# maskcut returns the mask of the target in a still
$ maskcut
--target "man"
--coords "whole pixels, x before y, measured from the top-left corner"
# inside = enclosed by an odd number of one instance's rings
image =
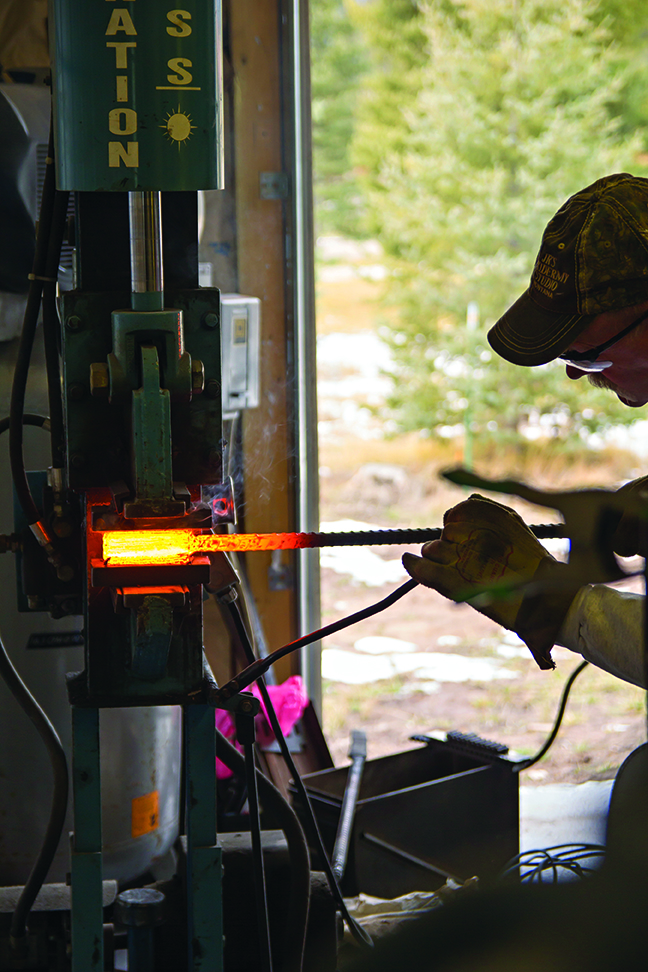
[[[604,177],[567,200],[546,227],[528,290],[509,308],[487,335],[492,348],[509,362],[524,366],[541,365],[559,357],[565,361],[567,377],[576,380],[588,375],[591,384],[611,389],[624,404],[636,408],[648,403],[648,179],[621,173]],[[500,504],[475,495],[446,513],[442,538],[424,545],[421,558],[405,553],[403,564],[414,579],[455,600],[471,586],[498,581],[537,580],[542,594],[516,594],[478,609],[506,627],[517,631],[530,648],[541,668],[553,668],[550,652],[555,643],[578,652],[594,664],[632,683],[643,686],[643,597],[595,584],[571,591],[560,584],[561,566],[539,543],[517,514]],[[637,523],[624,516],[615,536],[614,550],[626,557],[637,552]],[[632,485],[648,489],[648,480]]]

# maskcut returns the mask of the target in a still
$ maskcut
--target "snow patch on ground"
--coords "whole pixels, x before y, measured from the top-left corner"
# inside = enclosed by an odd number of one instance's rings
[[[417,651],[417,647],[414,643],[386,636],[367,636],[357,640],[354,644],[354,648],[358,651],[370,654],[378,655],[388,653],[409,653]]]
[[[350,333],[335,333],[320,335],[317,340],[318,397],[319,435],[323,439],[351,434],[362,439],[381,438],[384,432],[384,423],[370,410],[382,405],[391,392],[392,380],[388,373],[394,368],[391,353],[387,345],[372,330]]]
[[[377,587],[389,583],[396,583],[407,580],[408,576],[400,560],[383,560],[368,548],[362,547],[341,547],[337,548],[322,548],[320,555],[320,564],[322,568],[329,568],[340,574],[350,575],[355,582],[364,584],[371,587]]]
[[[329,568],[340,574],[349,575],[356,582],[370,587],[399,582],[406,580],[408,576],[399,559],[384,560],[368,547],[343,546],[343,547],[320,548],[320,564],[322,568]],[[373,525],[353,520],[343,520],[332,522],[324,522],[319,525],[322,532],[351,532],[378,529]]]
[[[409,673],[423,682],[459,682],[472,681],[485,682],[497,679],[515,679],[517,674],[502,667],[496,659],[466,657],[448,653],[404,652],[400,647],[395,651],[380,655],[361,654],[337,648],[325,648],[322,653],[322,674],[325,679],[350,684],[365,684]],[[384,643],[392,640],[384,637]]]

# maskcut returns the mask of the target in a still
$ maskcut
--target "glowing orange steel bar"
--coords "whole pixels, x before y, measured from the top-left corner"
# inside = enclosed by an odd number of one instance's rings
[[[307,548],[318,546],[318,534],[300,533],[239,534],[202,535],[186,529],[170,530],[140,530],[108,531],[102,534],[104,562],[109,565],[167,564],[171,565],[188,563],[194,555],[220,551],[254,551]]]
[[[440,538],[442,528],[375,529],[351,532],[317,533],[214,534],[200,534],[192,529],[179,529],[107,531],[101,534],[103,544],[102,557],[106,566],[151,565],[177,565],[189,563],[194,555],[223,551],[257,551],[355,545],[416,544]],[[557,524],[543,524],[529,527],[537,537],[565,537],[564,526]]]

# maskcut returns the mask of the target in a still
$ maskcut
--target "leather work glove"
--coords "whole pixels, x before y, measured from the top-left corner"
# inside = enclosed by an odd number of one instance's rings
[[[576,591],[561,586],[561,572],[567,568],[548,553],[514,510],[475,494],[445,513],[441,539],[424,544],[421,558],[405,552],[402,563],[412,578],[453,600],[462,600],[480,585],[512,585],[500,598],[493,592],[485,605],[479,604],[476,609],[503,626],[514,631],[526,642],[541,670],[555,668],[550,653]],[[547,589],[541,593],[516,589],[515,585],[534,580],[547,585]]]
[[[648,549],[647,537],[648,533],[648,523],[639,521],[636,513],[627,512],[623,514],[612,538],[612,548],[619,556],[628,557],[639,555],[645,557]],[[646,493],[648,498],[648,476],[625,484],[617,491],[617,495],[637,496],[642,493]]]

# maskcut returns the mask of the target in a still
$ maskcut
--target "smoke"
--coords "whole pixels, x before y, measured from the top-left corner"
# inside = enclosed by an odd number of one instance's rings
[[[296,455],[293,432],[288,423],[272,421],[272,410],[265,411],[263,405],[243,423],[238,415],[226,430],[226,468],[233,481],[237,513],[241,518],[247,509],[268,519],[268,530],[273,531],[271,507],[276,504],[277,494],[285,491],[287,484],[294,482],[295,476],[293,461]]]

